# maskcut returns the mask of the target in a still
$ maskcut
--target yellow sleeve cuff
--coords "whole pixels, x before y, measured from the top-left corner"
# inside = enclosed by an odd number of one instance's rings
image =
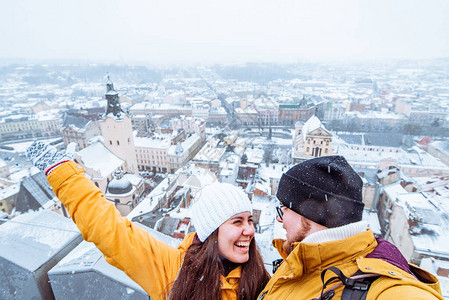
[[[47,180],[48,181],[55,192],[63,182],[73,175],[82,174],[84,173],[84,168],[82,167],[78,164],[72,161],[69,161],[58,166],[48,175]]]

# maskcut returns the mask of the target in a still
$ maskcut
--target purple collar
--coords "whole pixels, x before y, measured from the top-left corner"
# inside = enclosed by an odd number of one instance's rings
[[[380,259],[389,263],[399,268],[416,277],[412,272],[407,261],[403,256],[397,247],[391,243],[381,238],[376,238],[378,245],[373,252],[369,253],[366,257],[369,258],[373,258]]]

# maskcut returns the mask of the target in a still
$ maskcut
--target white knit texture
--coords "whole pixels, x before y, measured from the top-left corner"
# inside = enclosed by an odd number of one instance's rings
[[[345,239],[357,234],[358,234],[367,230],[368,226],[366,221],[361,221],[352,223],[338,227],[326,229],[316,232],[306,237],[302,242],[305,243],[321,243]]]
[[[242,189],[227,183],[214,183],[205,187],[197,193],[200,195],[192,209],[192,221],[201,242],[204,242],[210,234],[214,232],[218,227],[231,217],[239,213],[249,211],[252,215],[252,207],[248,197]]]

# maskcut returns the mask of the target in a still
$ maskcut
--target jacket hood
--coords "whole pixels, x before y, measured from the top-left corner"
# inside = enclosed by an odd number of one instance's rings
[[[383,260],[407,272],[408,273],[414,275],[410,269],[409,265],[407,261],[397,247],[391,243],[381,238],[375,238],[379,245],[370,253],[365,257],[370,258],[375,258]]]

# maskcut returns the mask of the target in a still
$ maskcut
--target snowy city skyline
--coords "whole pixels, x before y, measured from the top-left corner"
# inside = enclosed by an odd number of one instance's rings
[[[27,159],[29,148],[37,139],[63,152],[75,142],[74,159],[108,204],[112,203],[120,214],[155,238],[175,248],[196,228],[190,211],[207,186],[219,182],[237,186],[251,201],[255,236],[266,270],[273,275],[273,265],[282,257],[271,243],[274,238],[287,238],[283,223],[277,222],[278,186],[284,173],[298,163],[314,158],[336,155],[342,156],[362,180],[363,226],[399,248],[406,260],[435,275],[439,280],[443,297],[449,299],[449,84],[449,3],[441,0],[419,1],[281,1],[178,1],[54,1],[0,1],[0,37],[4,43],[0,50],[0,265],[0,299],[149,299],[146,290],[107,259],[92,243],[84,241],[70,218],[70,207],[53,185],[56,171],[47,177]],[[65,161],[56,168],[71,166]]]

